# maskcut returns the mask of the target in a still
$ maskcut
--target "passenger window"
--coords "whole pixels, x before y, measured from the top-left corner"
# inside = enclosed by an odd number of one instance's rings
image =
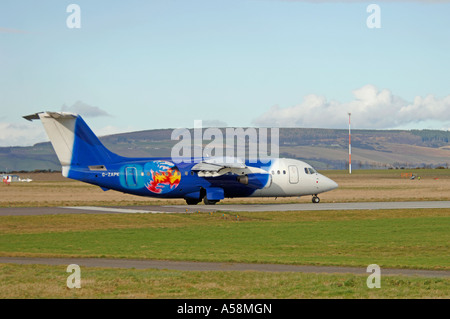
[[[275,171],[273,169],[272,171],[272,175],[275,175]]]
[[[280,174],[280,170],[278,170],[277,172],[278,176]]]
[[[283,174],[285,175],[286,174],[286,170],[283,170]]]

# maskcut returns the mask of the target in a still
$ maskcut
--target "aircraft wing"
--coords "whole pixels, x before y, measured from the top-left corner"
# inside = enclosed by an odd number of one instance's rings
[[[242,161],[238,159],[234,158],[211,158],[198,163],[192,167],[191,171],[197,171],[199,177],[218,177],[228,173],[239,175],[258,174],[267,174],[267,171],[261,169],[256,167],[252,167],[247,165]]]

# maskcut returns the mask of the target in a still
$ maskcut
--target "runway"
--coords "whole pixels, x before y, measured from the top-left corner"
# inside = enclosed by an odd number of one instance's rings
[[[193,206],[189,205],[142,206],[130,207],[98,207],[88,206],[66,207],[4,207],[0,208],[0,216],[23,215],[41,215],[64,214],[81,214],[124,213],[132,214],[141,213],[183,213],[206,212],[254,212],[277,211],[283,212],[290,211],[317,211],[340,210],[374,210],[397,209],[429,209],[450,208],[450,201],[413,201],[411,202],[364,202],[342,203],[323,203],[315,204],[311,203],[291,204],[241,204],[197,205]]]
[[[293,265],[271,264],[227,263],[201,262],[177,261],[151,260],[127,259],[86,258],[43,258],[21,257],[0,257],[0,263],[24,264],[61,265],[66,267],[71,264],[75,264],[81,267],[94,267],[136,269],[163,269],[183,271],[247,271],[270,272],[291,272],[332,274],[337,273],[347,273],[359,275],[369,275],[366,268],[350,267],[322,266],[311,266]],[[438,270],[395,269],[381,268],[381,275],[398,275],[428,277],[450,277],[450,271]]]

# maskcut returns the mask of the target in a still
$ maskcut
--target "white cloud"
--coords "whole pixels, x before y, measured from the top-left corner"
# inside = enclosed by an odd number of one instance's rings
[[[89,105],[81,101],[76,101],[73,105],[69,107],[64,104],[61,108],[61,111],[77,113],[84,117],[96,117],[107,116],[111,116],[110,114],[103,110],[98,107]]]
[[[3,122],[0,122],[0,147],[19,146],[31,146],[38,143],[50,141],[43,126],[36,122],[28,124],[15,124]],[[132,132],[138,130],[134,127],[123,127],[107,126],[96,130],[95,129],[95,134],[100,137],[103,136],[121,133]]]
[[[28,31],[16,29],[0,27],[0,33],[17,34],[24,34],[29,33]]]
[[[283,108],[275,105],[252,122],[259,126],[300,127],[344,128],[348,122],[348,112],[352,112],[352,121],[360,128],[370,128],[385,129],[396,128],[422,122],[437,121],[441,127],[450,120],[450,95],[440,99],[432,95],[424,97],[416,96],[412,102],[408,102],[400,97],[395,95],[388,89],[379,90],[374,85],[367,85],[353,91],[354,98],[351,102],[345,103],[334,101],[328,101],[325,97],[312,94],[305,97],[302,103],[294,106]]]
[[[19,124],[15,124],[0,122],[0,147],[9,146],[13,145],[16,146],[30,146],[36,143],[41,142],[48,141],[48,138],[42,126],[43,125]]]

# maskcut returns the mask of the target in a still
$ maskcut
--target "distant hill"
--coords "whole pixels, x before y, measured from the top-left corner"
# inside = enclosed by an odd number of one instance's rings
[[[364,168],[436,167],[448,167],[450,163],[450,131],[428,130],[352,130],[352,165],[353,169]],[[280,150],[280,157],[288,157],[304,160],[319,169],[344,169],[348,167],[348,131],[335,129],[281,128],[279,132]],[[137,157],[170,156],[172,148],[178,141],[171,140],[172,129],[159,129],[117,134],[99,138],[110,150],[123,156]],[[0,171],[61,170],[60,164],[50,143],[46,142],[27,147],[0,147]],[[211,141],[203,141],[206,146]]]

